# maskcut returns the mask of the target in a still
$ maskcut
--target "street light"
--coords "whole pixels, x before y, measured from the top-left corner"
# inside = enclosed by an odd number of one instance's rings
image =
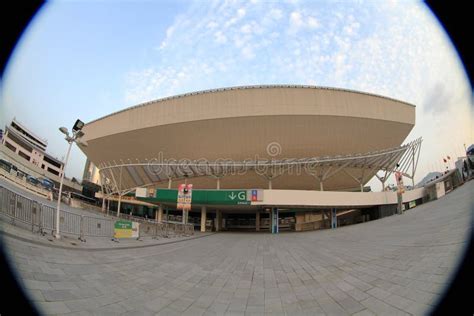
[[[84,136],[84,134],[81,130],[84,125],[84,123],[78,119],[74,125],[72,129],[72,136],[69,135],[69,130],[65,127],[60,127],[59,130],[66,136],[65,138],[69,145],[63,167],[63,171],[60,180],[60,185],[59,189],[57,206],[56,213],[56,231],[55,238],[60,240],[60,230],[59,232],[60,224],[60,207],[62,191],[63,183],[65,172],[66,165],[68,161],[71,149],[74,142],[80,146],[87,147],[87,142],[83,141],[80,141],[80,138]]]

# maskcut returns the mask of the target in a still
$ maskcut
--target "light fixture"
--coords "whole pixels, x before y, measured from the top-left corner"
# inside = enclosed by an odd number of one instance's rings
[[[68,136],[69,132],[68,134],[68,129],[65,127],[60,127],[59,130],[64,134]]]
[[[84,122],[83,122],[79,119],[77,119],[72,129],[74,132],[79,131],[83,128],[84,124]]]

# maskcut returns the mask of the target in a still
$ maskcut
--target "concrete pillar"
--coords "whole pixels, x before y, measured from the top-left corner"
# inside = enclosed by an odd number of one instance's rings
[[[119,196],[118,202],[117,213],[117,217],[121,216],[120,215],[121,201],[121,199],[122,195],[120,193]]]
[[[305,214],[301,212],[297,213],[295,215],[296,224],[295,222],[295,231],[301,231],[302,229],[302,225],[305,221]]]
[[[360,189],[362,193],[363,191],[363,185],[364,184],[360,183]]]
[[[324,191],[323,181],[318,182],[320,183],[320,191]]]
[[[187,224],[188,220],[188,211],[184,210],[182,212],[182,222],[183,224]]]
[[[105,193],[104,195],[102,192],[103,196],[102,207],[102,212],[105,212],[106,210]]]
[[[260,210],[257,210],[256,213],[256,231],[260,231]]]
[[[162,222],[163,212],[163,206],[161,205],[160,204],[157,212],[157,216],[156,220],[160,223]]]
[[[331,228],[333,229],[337,228],[337,216],[336,209],[334,208],[332,209],[331,210]]]
[[[172,179],[170,178],[168,178],[168,189],[171,189],[172,181]]]
[[[217,177],[217,190],[220,190],[220,179],[221,178]]]
[[[202,206],[201,209],[201,223],[200,228],[201,232],[205,232],[206,230],[206,217],[207,213],[206,206]]]
[[[216,210],[216,231],[220,231],[222,228],[222,214],[220,210]]]
[[[277,234],[279,231],[278,222],[279,216],[278,212],[278,208],[272,208],[271,213],[271,225],[270,229],[273,234]]]
[[[399,192],[397,192],[397,212],[398,214],[402,214],[403,212],[402,206],[403,202],[402,194]]]
[[[272,179],[268,179],[268,189],[271,190],[272,188]]]

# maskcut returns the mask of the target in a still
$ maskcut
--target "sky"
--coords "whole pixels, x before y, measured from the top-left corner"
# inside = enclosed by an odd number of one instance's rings
[[[449,39],[436,19],[423,3],[412,1],[291,1],[67,1],[50,2],[45,4],[28,27],[16,47],[1,81],[0,98],[0,127],[7,125],[13,117],[25,124],[35,133],[48,140],[48,152],[60,159],[66,155],[67,144],[58,130],[60,126],[72,127],[77,118],[87,122],[130,106],[160,98],[194,91],[233,86],[267,84],[301,84],[350,89],[383,95],[416,105],[416,125],[404,142],[423,137],[423,145],[416,177],[416,183],[429,172],[444,170],[443,156],[457,157],[463,155],[463,148],[474,142],[472,90],[458,56]],[[86,156],[75,146],[65,176],[81,179]],[[368,184],[375,188],[380,186],[375,179]]]

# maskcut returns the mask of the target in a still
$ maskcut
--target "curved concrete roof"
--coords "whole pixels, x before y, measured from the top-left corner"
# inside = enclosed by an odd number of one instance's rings
[[[236,160],[255,159],[256,155],[263,158],[296,158],[329,156],[369,152],[400,146],[415,124],[415,107],[408,103],[375,95],[347,90],[305,86],[289,86],[271,85],[228,88],[191,93],[149,102],[117,112],[86,124],[83,129],[88,146],[82,149],[96,166],[103,162],[124,160],[142,161],[155,158],[170,159],[205,159],[213,161],[222,157]],[[266,147],[271,143],[277,143],[280,149],[277,157],[269,155]]]

